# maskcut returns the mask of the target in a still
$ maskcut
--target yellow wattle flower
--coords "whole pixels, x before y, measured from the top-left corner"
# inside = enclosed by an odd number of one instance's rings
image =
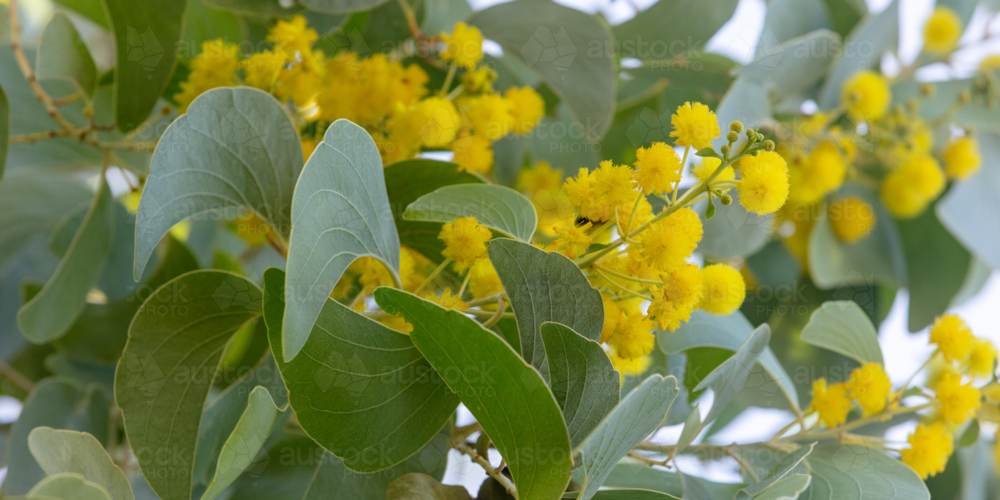
[[[701,269],[704,279],[704,295],[701,301],[700,308],[705,311],[717,315],[728,315],[736,311],[743,303],[746,293],[746,285],[740,272],[731,266],[723,264],[714,264]]]
[[[891,381],[880,364],[874,363],[867,363],[853,371],[847,384],[850,391],[851,398],[857,400],[867,416],[879,413],[885,409],[891,389]]]
[[[945,429],[943,424],[938,423],[933,425],[919,424],[915,431],[908,438],[909,447],[900,451],[901,461],[911,467],[921,478],[926,479],[943,471],[948,460],[953,451],[953,437]]]
[[[841,240],[852,244],[871,233],[876,223],[876,218],[872,206],[857,196],[853,196],[831,202],[828,207],[827,212],[831,227],[835,235]]]
[[[639,375],[645,372],[649,367],[651,360],[649,356],[645,356],[637,358],[624,358],[612,353],[609,357],[614,367],[620,374],[622,381],[627,376]]]
[[[685,207],[662,219],[651,224],[639,237],[638,249],[644,260],[653,268],[662,272],[672,272],[684,265],[687,259],[694,251],[703,234],[702,222],[696,212],[689,207]]]
[[[514,87],[507,90],[504,95],[504,99],[511,103],[510,113],[512,117],[511,132],[515,134],[526,134],[532,130],[538,124],[545,113],[545,103],[541,96],[533,89],[529,87]]]
[[[827,427],[832,428],[842,424],[846,421],[847,414],[852,406],[847,394],[848,388],[846,384],[834,384],[829,387],[825,378],[820,378],[813,381],[813,398],[809,409],[817,413],[820,421]]]
[[[438,238],[443,240],[446,246],[441,254],[467,266],[472,266],[479,260],[486,256],[487,249],[486,244],[492,236],[490,229],[482,225],[473,217],[456,218],[453,222],[444,224]]]
[[[848,114],[856,120],[872,121],[881,118],[887,110],[891,99],[891,94],[888,82],[884,77],[870,70],[863,70],[856,73],[844,83],[842,91],[842,98],[848,105]]]
[[[639,312],[634,314],[623,314],[620,318],[609,343],[620,357],[631,359],[643,357],[651,352],[654,346],[655,337],[652,332],[653,328],[653,322]]]
[[[924,155],[916,155],[909,158],[894,171],[888,174],[883,181],[881,188],[881,198],[891,213],[898,218],[912,218],[920,214],[943,190],[945,186],[945,177],[937,163],[932,157]]]
[[[970,353],[966,366],[966,373],[971,377],[979,379],[990,379],[994,375],[996,362],[998,354],[997,349],[990,340],[981,338],[975,338]]]
[[[716,115],[705,104],[688,102],[678,107],[671,119],[673,130],[669,136],[675,138],[675,144],[681,146],[689,146],[699,149],[710,146],[710,141],[714,139],[720,135],[720,129]]]
[[[676,330],[682,322],[687,321],[704,296],[704,277],[700,269],[695,264],[685,264],[670,273],[661,275],[665,286],[652,290],[654,298],[647,311],[650,316],[654,317],[658,327],[671,332]]]
[[[662,142],[655,142],[647,148],[640,148],[635,151],[637,159],[634,165],[636,171],[635,176],[644,194],[648,195],[652,193],[663,193],[672,191],[674,184],[680,180],[683,167],[673,148]]]
[[[245,75],[244,80],[245,84],[265,91],[270,91],[277,82],[279,75],[285,64],[285,54],[266,50],[253,54],[248,58],[242,62],[241,66],[244,70]]]
[[[179,112],[184,113],[192,101],[201,94],[214,88],[227,86],[232,84],[234,74],[239,67],[238,56],[239,49],[237,45],[224,43],[222,39],[217,39],[203,42],[200,53],[191,61],[191,71],[186,81],[180,83],[181,92],[173,96],[179,106]]]
[[[441,40],[448,45],[440,54],[441,59],[445,61],[451,61],[464,68],[471,69],[483,58],[482,48],[483,36],[478,28],[469,26],[463,22],[458,22],[451,34],[441,33]]]
[[[790,186],[788,169],[784,158],[774,152],[762,151],[756,156],[745,156],[740,161],[740,179],[737,185],[740,195],[740,202],[748,211],[760,214],[766,214],[775,212],[783,206],[788,198]]]
[[[475,299],[480,299],[492,296],[503,291],[503,285],[492,263],[488,257],[483,257],[476,261],[469,270],[469,289],[472,293]]]
[[[981,405],[981,392],[970,383],[962,384],[961,375],[951,374],[943,377],[938,384],[936,392],[936,400],[939,404],[942,419],[951,424],[962,425],[974,416]]]
[[[943,154],[945,169],[948,177],[952,179],[963,180],[967,179],[980,170],[982,161],[977,142],[975,139],[968,137],[962,137],[954,140],[949,143]]]
[[[475,134],[461,136],[451,144],[450,148],[454,153],[454,163],[458,164],[461,170],[468,172],[485,174],[489,172],[493,165],[494,159],[494,155],[492,147],[492,143],[489,139]]]
[[[836,145],[829,141],[823,141],[800,162],[795,162],[790,170],[790,187],[789,200],[805,203],[815,203],[821,200],[824,195],[837,189],[842,185],[847,171],[845,162]]]
[[[938,5],[924,25],[923,29],[924,41],[924,48],[929,52],[940,55],[947,54],[955,48],[963,32],[963,27],[961,21],[956,13],[948,7]]]
[[[485,137],[493,141],[499,140],[510,132],[514,124],[514,117],[512,113],[513,102],[495,94],[487,94],[465,101],[467,107],[465,114],[477,134]]]
[[[936,319],[930,330],[930,342],[937,345],[946,360],[951,361],[963,362],[968,359],[971,352],[974,338],[970,328],[959,316],[952,314],[946,314]]]

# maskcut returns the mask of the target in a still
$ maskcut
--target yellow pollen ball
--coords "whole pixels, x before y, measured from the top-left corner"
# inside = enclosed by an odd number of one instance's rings
[[[848,113],[853,119],[872,121],[881,118],[888,108],[891,98],[891,94],[887,80],[876,72],[864,70],[856,73],[844,83],[842,99],[849,104]]]
[[[471,27],[460,21],[451,34],[441,33],[441,38],[447,45],[446,49],[440,53],[441,59],[447,61],[452,61],[459,66],[469,69],[473,68],[483,57],[482,49],[483,37],[479,29],[475,27]]]
[[[709,179],[715,171],[721,164],[721,160],[717,158],[706,157],[699,163],[693,166],[691,173],[701,181]],[[718,176],[714,179],[713,183],[720,181],[728,181],[735,180],[735,173],[732,166],[728,166],[720,172]],[[722,188],[718,190],[724,193],[730,188]]]
[[[846,175],[846,165],[837,147],[831,141],[823,141],[798,165],[794,165],[790,170],[790,190],[789,199],[803,203],[816,203],[826,194],[840,187]]]
[[[685,264],[671,273],[662,275],[663,287],[653,290],[653,300],[647,311],[650,316],[654,316],[657,324],[660,328],[671,332],[676,330],[682,322],[689,320],[691,314],[699,304],[704,294],[704,277],[700,269],[695,264]]]
[[[716,115],[705,104],[688,102],[678,107],[671,119],[673,130],[669,136],[675,138],[675,144],[681,146],[689,146],[699,149],[710,146],[710,141],[714,139],[720,135],[720,129]]]
[[[911,467],[921,478],[925,479],[943,471],[948,460],[953,450],[953,437],[945,429],[943,424],[938,423],[933,425],[919,424],[916,430],[908,438],[909,447],[900,451],[901,461]]]
[[[818,378],[813,383],[813,398],[809,410],[816,412],[820,420],[828,427],[832,428],[844,423],[851,407],[851,403],[847,395],[848,387],[844,384],[835,384],[829,387],[825,378]]]
[[[854,196],[831,202],[828,207],[827,214],[834,234],[841,240],[852,244],[871,233],[876,222],[876,218],[872,206],[857,196]]]
[[[937,6],[926,22],[923,29],[924,41],[924,48],[929,52],[940,55],[948,54],[957,44],[962,35],[963,29],[962,23],[957,14],[950,8],[943,6]]]
[[[746,285],[740,272],[731,266],[723,264],[716,264],[705,267],[702,272],[704,279],[704,294],[700,306],[702,310],[717,315],[727,315],[736,311],[743,303],[746,293]]]
[[[789,176],[786,162],[781,156],[774,152],[763,151],[756,156],[746,156],[740,160],[740,180],[737,184],[740,194],[740,202],[748,211],[760,214],[773,213],[782,207],[788,198],[789,190]]]
[[[982,160],[976,140],[968,137],[961,137],[950,142],[943,155],[946,173],[950,179],[965,180],[977,172],[981,169]]]
[[[685,264],[687,258],[693,253],[702,237],[703,231],[702,223],[697,213],[689,207],[685,207],[668,216],[663,219],[651,224],[642,234],[638,245],[640,253],[645,261],[656,270],[663,272],[671,272]]]
[[[953,314],[948,314],[937,318],[930,330],[930,342],[938,346],[947,361],[965,362],[970,355],[974,338],[971,330],[961,318]]]
[[[888,397],[891,390],[891,381],[880,364],[874,363],[867,363],[853,371],[847,384],[852,398],[858,401],[867,416],[879,413],[885,409]]]
[[[936,400],[940,405],[941,417],[947,422],[957,425],[962,425],[974,416],[981,405],[981,392],[970,383],[962,384],[960,375],[951,374],[945,376],[940,380],[936,392]]]
[[[974,339],[966,367],[966,371],[969,376],[979,379],[989,379],[993,376],[998,353],[997,349],[990,340],[981,338]]]
[[[680,160],[677,156],[672,147],[662,142],[657,142],[646,148],[640,148],[635,151],[637,159],[635,163],[636,178],[644,194],[669,192],[673,190],[673,185],[680,180],[682,167]]]
[[[451,223],[444,224],[438,237],[445,242],[446,247],[442,254],[462,264],[470,266],[486,255],[486,243],[490,240],[492,233],[487,227],[480,225],[474,217],[457,218]]]
[[[504,95],[504,99],[511,103],[510,109],[510,113],[512,117],[511,131],[515,134],[526,134],[532,130],[540,121],[545,112],[544,100],[536,91],[529,87],[515,87],[507,90]]]
[[[512,113],[513,102],[495,94],[486,94],[468,101],[468,108],[466,115],[476,133],[494,141],[498,140],[508,134],[514,124],[514,117]]]
[[[933,158],[925,155],[918,155],[909,158],[894,171],[888,174],[883,181],[881,188],[881,198],[891,213],[898,218],[911,218],[920,214],[934,198],[938,196],[945,187],[945,177],[937,163]]]
[[[493,165],[494,158],[492,147],[492,142],[487,138],[473,134],[460,137],[451,144],[450,148],[454,153],[454,162],[458,164],[461,170],[473,173],[487,173]]]

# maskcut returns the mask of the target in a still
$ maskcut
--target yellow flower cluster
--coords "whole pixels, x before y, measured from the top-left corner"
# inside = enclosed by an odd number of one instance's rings
[[[908,437],[909,447],[900,451],[902,461],[913,469],[920,477],[925,479],[943,471],[948,460],[953,451],[953,436],[946,431],[944,425],[938,423],[933,425],[919,424],[915,432]]]
[[[331,57],[313,47],[319,37],[302,16],[296,15],[291,20],[278,20],[266,38],[273,48],[255,53],[240,62],[236,46],[217,40],[205,43],[201,54],[192,61],[192,72],[175,98],[183,112],[194,98],[212,88],[240,83],[273,93],[279,100],[291,102],[303,123],[319,122],[324,125],[338,119],[347,119],[365,127],[378,144],[385,164],[413,157],[424,148],[449,149],[455,153],[455,162],[466,171],[485,174],[493,167],[492,142],[510,133],[525,134],[537,126],[545,112],[544,99],[534,90],[527,87],[509,89],[502,95],[494,92],[491,86],[497,75],[485,67],[475,69],[482,57],[482,34],[475,28],[458,22],[453,33],[440,35],[444,43],[440,58],[455,64],[451,71],[464,68],[461,80],[464,86],[447,95],[448,87],[438,95],[428,92],[428,74],[417,64],[405,65],[385,53],[364,57],[350,51],[339,51]],[[304,150],[311,151],[324,129],[307,126],[308,133],[302,138]],[[452,81],[453,72],[448,78],[446,88]],[[242,78],[236,73],[242,67]]]
[[[855,400],[864,411],[864,415],[873,415],[881,413],[886,409],[891,393],[891,381],[881,365],[876,363],[867,363],[853,371],[847,382],[829,385],[825,378],[819,378],[813,382],[813,398],[809,410],[816,413],[820,421],[827,427],[834,428],[845,423],[848,414]]]
[[[926,22],[923,29],[924,39],[924,48],[929,52],[939,55],[947,54],[955,48],[962,34],[963,27],[961,21],[956,13],[948,7],[938,5]]]

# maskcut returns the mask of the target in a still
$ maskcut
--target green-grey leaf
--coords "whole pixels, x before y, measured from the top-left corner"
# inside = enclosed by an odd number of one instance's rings
[[[467,0],[429,0],[422,3],[425,10],[425,15],[420,27],[421,31],[432,35],[436,35],[442,32],[449,32],[453,31],[455,24],[468,18],[473,12],[473,11]]]
[[[638,444],[659,428],[678,393],[677,381],[673,376],[663,377],[655,373],[626,396],[621,402],[601,423],[594,433],[588,436],[582,450],[585,478],[579,500],[590,500],[617,463]]]
[[[939,221],[935,211],[928,209],[915,218],[897,221],[905,252],[909,300],[908,329],[912,332],[918,332],[932,323],[936,317],[942,314],[948,309],[963,286],[972,262],[972,255],[948,231]]]
[[[604,482],[605,487],[624,488],[642,488],[664,493],[674,496],[681,496],[683,485],[680,476],[676,473],[654,468],[635,460],[625,459],[618,463],[613,469]],[[733,499],[742,484],[716,483],[694,478],[699,480],[704,488],[707,488],[714,498],[723,499]],[[684,482],[691,482],[694,476],[684,476]]]
[[[103,262],[110,252],[113,235],[112,222],[115,204],[107,183],[102,181],[98,191],[82,225],[74,237],[54,274],[39,293],[37,294],[18,311],[17,319],[20,330],[31,342],[42,343],[58,338],[70,328],[86,303],[87,295],[101,272]]]
[[[498,43],[506,54],[520,60],[540,75],[572,112],[585,140],[597,142],[610,126],[614,115],[616,65],[608,50],[614,39],[605,20],[547,0],[522,0],[493,6],[473,14],[468,22],[480,29],[485,37]]]
[[[626,22],[614,27],[616,41],[622,51],[619,55],[643,60],[658,59],[663,60],[685,56],[706,44],[719,29],[733,16],[738,2],[734,0],[724,0],[713,2],[708,2],[685,0],[659,0]]]
[[[966,181],[957,182],[939,202],[936,207],[938,217],[943,225],[968,249],[995,269],[1000,269],[1000,201],[995,194],[1000,187],[1000,171],[993,162],[1000,154],[1000,136],[993,132],[984,133],[980,132],[978,136],[982,157],[986,163],[980,171]]]
[[[675,446],[674,453],[675,455],[679,454],[686,449],[697,436],[702,429],[702,423],[697,403],[690,412]]]
[[[399,240],[386,192],[381,159],[376,145],[366,130],[347,120],[340,119],[329,126],[322,141],[308,160],[297,183],[292,204],[292,230],[287,261],[288,281],[296,285],[285,289],[286,308],[282,326],[282,349],[285,362],[294,359],[306,342],[329,294],[348,266],[360,256],[374,256],[387,266],[394,279],[398,280],[399,258]]]
[[[736,74],[765,86],[777,97],[792,95],[808,89],[821,79],[832,61],[840,42],[839,35],[825,29],[820,29],[786,41],[779,46],[759,55],[754,62],[738,69]]]
[[[116,371],[115,386],[116,401],[121,409],[126,434],[142,469],[152,488],[163,500],[188,500],[191,495],[196,448],[203,408],[224,349],[233,335],[244,325],[261,315],[261,290],[245,278],[228,272],[209,270],[184,274],[162,286],[143,303],[129,329],[129,339]],[[170,450],[171,460],[163,460],[162,455],[154,450]]]
[[[681,498],[670,494],[651,490],[639,489],[609,489],[598,491],[592,498],[592,500],[668,500],[675,499],[679,500]]]
[[[807,474],[794,474],[777,482],[761,493],[753,497],[756,500],[797,500],[801,494],[807,490],[811,483],[812,476]]]
[[[37,427],[28,435],[28,444],[32,455],[48,476],[66,472],[79,474],[88,480],[101,486],[108,491],[111,500],[134,500],[134,496],[124,473],[112,460],[105,450],[103,445],[91,434],[69,430],[58,430],[47,427]]]
[[[772,112],[767,88],[762,84],[747,78],[737,78],[721,100],[716,110],[717,119],[720,125],[724,130],[733,121],[739,121],[749,128],[758,126],[772,118]],[[712,141],[717,148],[727,142],[724,134]],[[736,227],[740,227],[741,221],[735,220]],[[730,206],[739,205],[734,203]]]
[[[48,476],[31,489],[27,496],[40,499],[67,500],[111,500],[108,491],[96,483],[89,481],[82,475],[68,472],[64,472]]]
[[[739,312],[726,316],[716,316],[701,311],[697,311],[692,314],[691,318],[673,333],[658,332],[658,344],[665,353],[672,355],[697,347],[715,347],[735,352],[747,341],[754,329],[751,323]],[[766,384],[775,383],[787,399],[792,403],[793,411],[798,412],[799,403],[795,385],[769,346],[764,348],[759,360],[760,365],[766,373],[760,392],[765,395]],[[766,405],[769,401],[760,401]],[[773,394],[774,390],[768,391]]]
[[[399,478],[392,483],[387,490],[385,500],[473,500],[464,486],[443,485],[436,479],[425,474],[417,473],[409,473]]]
[[[331,14],[339,14],[370,10],[386,2],[388,0],[298,0],[302,5],[311,10]]]
[[[7,262],[20,252],[23,247],[38,236],[50,232],[67,214],[91,201],[94,195],[80,183],[66,177],[34,169],[21,169],[10,172],[0,183],[0,268],[6,267]]]
[[[214,500],[253,463],[254,459],[274,428],[281,412],[276,405],[267,389],[257,385],[249,395],[247,406],[235,428],[229,436],[220,452],[214,478],[201,500]]]
[[[183,43],[192,50],[201,51],[204,42],[219,39],[232,43],[244,38],[240,17],[231,12],[217,9],[210,6],[203,0],[187,0],[187,11],[183,28]]]
[[[155,246],[173,226],[189,217],[215,210],[249,210],[261,217],[284,239],[289,235],[292,193],[303,164],[301,147],[294,127],[279,103],[270,95],[250,87],[215,88],[197,97],[183,116],[173,122],[158,143],[140,202],[136,224],[134,278],[140,277]]]
[[[6,94],[1,85],[0,88],[0,178],[2,178],[5,169],[10,137],[10,112],[9,105]]]
[[[780,458],[777,464],[769,471],[767,475],[761,478],[759,482],[745,487],[741,491],[753,497],[756,497],[772,487],[776,487],[779,482],[785,479],[795,471],[806,457],[814,450],[815,443],[810,443],[806,445],[802,445],[799,449]]]
[[[526,242],[530,241],[537,224],[537,215],[533,204],[522,194],[508,187],[492,184],[464,184],[446,186],[422,196],[407,207],[403,215],[405,220],[421,221],[450,222],[457,218],[474,216],[479,223],[513,238]]]
[[[63,12],[56,12],[43,31],[36,57],[35,66],[36,76],[39,80],[60,79],[69,81],[76,85],[81,93],[89,97],[93,95],[97,81],[97,69],[88,49],[68,17]]]
[[[207,486],[214,477],[219,455],[226,441],[236,428],[239,420],[247,409],[249,395],[258,385],[267,388],[279,408],[287,409],[287,391],[284,386],[273,357],[269,353],[260,365],[248,374],[228,387],[205,408],[202,416],[196,453],[193,484]]]
[[[548,361],[549,385],[562,411],[573,449],[577,449],[612,409],[618,404],[620,396],[620,375],[614,368],[608,356],[598,342],[584,337],[565,326],[557,323],[547,322],[541,325],[540,332]]]
[[[538,371],[524,362],[502,338],[457,311],[451,311],[403,291],[382,287],[375,290],[375,299],[383,310],[391,314],[401,314],[414,327],[410,335],[415,345],[455,393],[462,395],[462,401],[484,429],[506,461],[521,500],[540,500],[560,497],[570,480],[571,450],[568,433],[559,406]]]
[[[865,18],[844,41],[844,47],[853,47],[858,50],[842,50],[833,65],[820,93],[818,103],[821,109],[831,109],[837,107],[841,99],[843,83],[852,75],[861,69],[875,67],[880,61],[885,50],[894,50],[899,38],[899,1],[893,0],[881,13]]]
[[[24,495],[39,481],[45,477],[45,472],[32,456],[29,446],[30,431],[38,427],[43,426],[88,432],[96,437],[99,442],[106,442],[109,428],[108,408],[114,403],[96,383],[84,386],[76,381],[59,377],[50,377],[38,383],[25,401],[18,419],[11,428],[6,450],[5,463],[9,465],[3,485],[3,493],[7,495]]]
[[[409,247],[435,262],[439,262],[444,258],[441,254],[445,244],[438,238],[442,224],[433,222],[405,220],[402,215],[405,208],[422,196],[444,186],[456,184],[483,183],[480,178],[470,173],[460,171],[457,164],[418,158],[394,163],[383,168],[387,193],[401,245]]]
[[[283,361],[281,340],[285,273],[273,267],[265,272],[265,315],[270,343],[289,394],[289,400],[303,430],[325,448],[341,459],[348,468],[361,472],[380,471],[404,461],[428,443],[453,413],[459,401],[416,348],[409,337],[364,316],[333,300],[327,300],[300,355],[290,362]],[[356,428],[359,432],[343,432]]]
[[[290,2],[286,3],[279,0],[203,0],[208,5],[220,9],[234,12],[248,16],[273,17],[284,17],[299,13],[304,9],[296,2]]]
[[[116,52],[114,96],[114,115],[118,130],[125,132],[135,129],[144,122],[157,105],[159,99],[170,78],[178,52],[176,48],[181,36],[186,0],[153,1],[137,3],[130,0],[102,0],[114,35]]]
[[[804,342],[828,349],[851,358],[862,364],[869,363],[883,364],[883,356],[878,342],[877,331],[868,316],[855,301],[828,301],[814,311],[807,325],[802,329],[801,338]]]
[[[768,4],[764,22],[764,28],[756,49],[756,57],[773,54],[778,46],[790,40],[820,29],[832,29],[832,23],[823,0],[774,0]],[[822,74],[816,76],[822,78]]]
[[[859,444],[827,444],[817,446],[806,460],[810,467],[814,479],[805,497],[811,500],[830,500],[848,498],[891,500],[930,500],[930,495],[925,484],[914,470],[876,448]]]
[[[871,205],[875,214],[876,223],[871,233],[852,244],[842,241],[834,235],[825,207],[821,211],[809,237],[809,267],[813,281],[821,290],[850,285],[871,285],[875,282],[882,282],[896,286],[906,286],[906,262],[901,238],[892,216],[888,211],[875,191],[864,186],[849,184],[842,187],[834,197],[858,196]]]
[[[727,360],[710,373],[695,387],[694,391],[711,388],[714,394],[714,399],[712,407],[704,421],[709,423],[716,418],[726,406],[746,385],[752,369],[758,362],[762,354],[767,347],[770,339],[770,329],[766,323],[756,328],[743,345]]]
[[[488,254],[503,284],[518,323],[522,358],[537,368],[544,376],[548,375],[545,351],[540,335],[540,327],[543,322],[553,322],[565,325],[586,338],[595,341],[599,340],[604,318],[603,302],[599,292],[591,286],[587,278],[573,262],[564,256],[555,252],[549,253],[525,243],[504,239],[495,239],[489,245]]]

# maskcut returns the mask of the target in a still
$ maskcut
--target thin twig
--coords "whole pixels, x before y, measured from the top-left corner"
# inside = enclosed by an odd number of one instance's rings
[[[509,478],[503,475],[499,469],[492,467],[487,458],[478,454],[474,447],[465,442],[453,442],[452,447],[458,451],[469,456],[472,460],[483,468],[486,472],[503,486],[510,495],[517,499],[518,495],[516,488]]]
[[[0,375],[2,375],[15,384],[27,392],[31,392],[34,386],[34,383],[24,375],[10,365],[3,361],[0,361]]]

